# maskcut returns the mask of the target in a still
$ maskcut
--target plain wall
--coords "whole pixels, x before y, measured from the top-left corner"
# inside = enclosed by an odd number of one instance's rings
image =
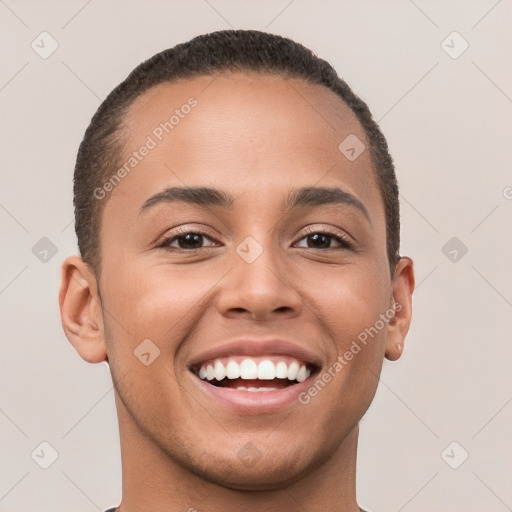
[[[386,361],[374,403],[362,421],[358,462],[358,501],[372,512],[431,511],[500,512],[512,508],[510,427],[512,418],[511,326],[512,196],[511,156],[512,70],[512,5],[510,1],[369,1],[133,1],[8,1],[0,2],[0,39],[3,61],[0,69],[1,149],[0,219],[2,234],[0,272],[1,343],[0,366],[0,510],[10,512],[101,511],[118,504],[121,496],[120,449],[111,378],[106,364],[89,365],[80,358],[62,333],[57,303],[61,261],[78,250],[73,227],[72,176],[77,149],[89,120],[109,91],[143,60],[160,51],[199,34],[232,27],[266,30],[296,39],[329,61],[370,107],[389,142],[401,187],[402,253],[414,258],[418,285],[414,297],[414,318],[402,358],[394,364]],[[45,30],[58,42],[58,49],[45,60],[30,45]],[[42,469],[30,454],[52,451],[41,442],[48,442],[59,456],[48,469]],[[470,457],[456,469],[450,468],[461,461],[466,451]],[[466,40],[470,47],[454,59]],[[44,35],[46,51],[52,42]]]

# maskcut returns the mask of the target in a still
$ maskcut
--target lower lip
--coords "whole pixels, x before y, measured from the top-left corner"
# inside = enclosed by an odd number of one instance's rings
[[[302,382],[287,387],[282,389],[271,391],[261,391],[255,392],[243,391],[232,388],[228,388],[218,387],[210,384],[191,373],[193,379],[202,391],[206,393],[209,397],[222,406],[236,413],[249,414],[260,414],[276,412],[298,402],[298,396],[310,387],[311,383],[311,376]]]

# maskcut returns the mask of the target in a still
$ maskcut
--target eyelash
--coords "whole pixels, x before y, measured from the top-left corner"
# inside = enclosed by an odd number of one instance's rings
[[[171,243],[181,238],[183,238],[188,234],[196,234],[208,238],[212,241],[217,242],[212,234],[199,229],[176,228],[176,233],[171,236],[164,239],[157,247],[173,252],[185,252],[192,253],[200,251],[206,248],[206,247],[191,249],[184,249],[170,246]],[[308,228],[304,234],[299,240],[300,241],[313,234],[327,235],[339,243],[341,247],[330,247],[325,249],[307,248],[308,249],[319,250],[323,251],[330,250],[337,250],[344,249],[353,250],[352,243],[348,240],[346,236],[328,229],[322,229]]]

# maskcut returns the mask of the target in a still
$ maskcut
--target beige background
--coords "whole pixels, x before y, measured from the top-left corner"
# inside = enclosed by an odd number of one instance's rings
[[[292,37],[331,62],[352,87],[368,103],[388,139],[401,184],[403,253],[415,258],[417,277],[414,320],[402,360],[386,364],[375,400],[361,426],[358,474],[358,502],[374,512],[474,511],[499,512],[512,509],[511,466],[512,377],[511,362],[512,255],[511,230],[512,195],[511,156],[512,71],[512,4],[511,0],[447,1],[303,1],[299,0],[253,1],[216,0],[172,1],[28,1],[0,0],[0,35],[2,62],[0,70],[1,154],[0,224],[2,228],[0,294],[1,319],[0,392],[0,511],[101,511],[120,502],[121,490],[119,437],[110,375],[106,364],[90,365],[80,359],[61,331],[57,302],[60,262],[76,250],[72,204],[72,175],[76,151],[87,124],[102,99],[144,58],[201,33],[233,27],[261,29]],[[56,51],[44,60],[39,53],[52,47],[50,38],[38,35],[45,30],[59,43]],[[59,456],[47,470],[39,466],[51,462],[52,448]],[[451,57],[464,48],[464,40],[470,47],[456,59]],[[453,236],[456,245],[442,249]],[[470,457],[455,470],[462,460],[466,450]]]

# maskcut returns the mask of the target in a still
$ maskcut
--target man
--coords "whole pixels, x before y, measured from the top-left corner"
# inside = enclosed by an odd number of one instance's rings
[[[83,359],[91,363],[108,361],[113,380],[120,432],[123,476],[122,501],[117,512],[232,511],[359,511],[355,487],[358,423],[374,397],[384,357],[399,359],[410,322],[414,280],[412,260],[399,256],[398,187],[386,142],[368,109],[327,63],[290,39],[255,31],[222,31],[202,36],[164,51],[138,66],[105,100],[93,118],[80,147],[75,172],[76,228],[81,256],[71,256],[63,263],[60,305],[64,332]]]

